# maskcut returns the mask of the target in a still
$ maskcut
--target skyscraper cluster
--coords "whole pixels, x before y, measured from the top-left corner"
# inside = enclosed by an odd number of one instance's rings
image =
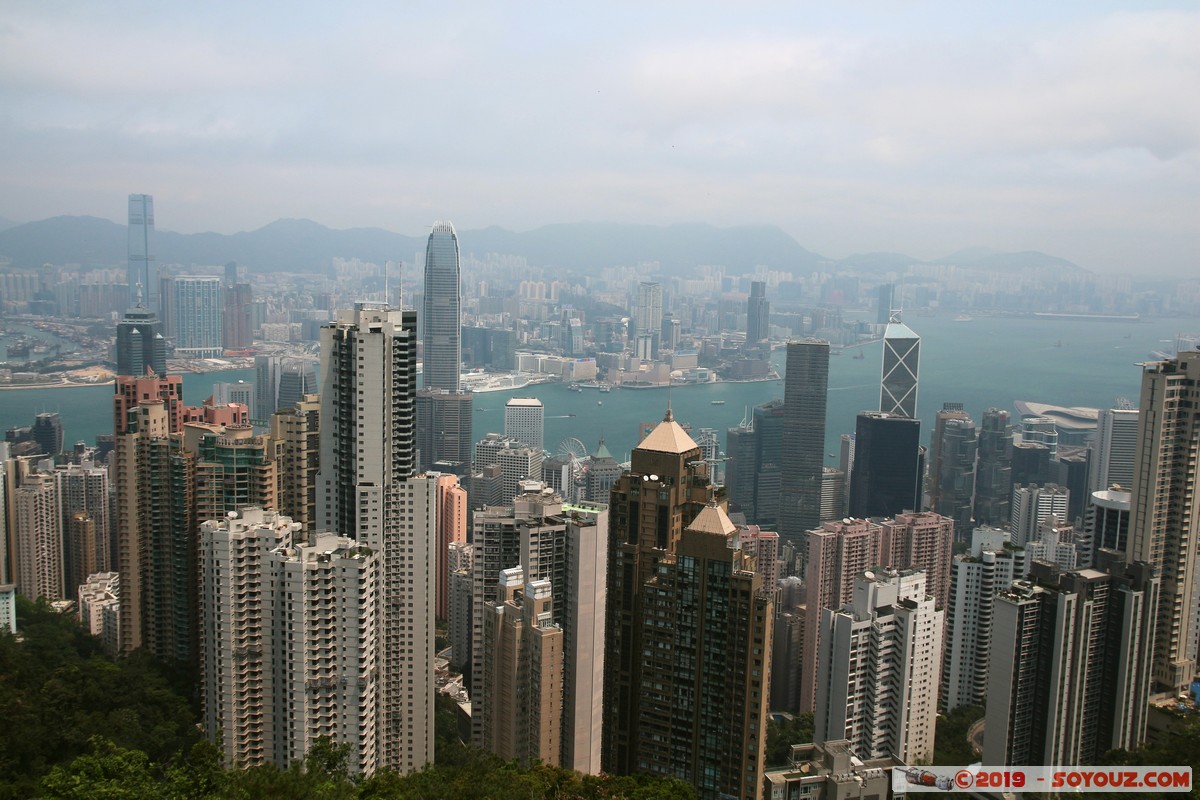
[[[825,464],[831,342],[821,337],[788,340],[782,398],[754,407],[728,435],[724,454],[716,430],[685,427],[667,405],[622,466],[601,438],[593,452],[569,438],[555,455],[546,453],[546,409],[536,397],[509,397],[502,431],[473,437],[473,396],[462,381],[463,304],[458,236],[450,222],[435,223],[426,245],[420,313],[372,301],[337,310],[320,329],[320,384],[313,364],[260,354],[253,383],[223,385],[200,407],[184,404],[182,378],[167,374],[165,316],[178,351],[202,356],[248,345],[250,294],[233,264],[222,277],[156,275],[151,197],[130,196],[130,308],[117,325],[112,450],[105,468],[95,452],[64,454],[62,419],[39,413],[18,456],[0,443],[0,625],[12,627],[12,595],[77,600],[80,616],[115,654],[144,649],[197,675],[205,732],[232,765],[293,764],[322,736],[346,746],[352,771],[418,770],[434,760],[436,619],[447,624],[450,666],[461,670],[472,743],[510,761],[553,764],[589,773],[673,775],[708,800],[759,798],[767,786],[788,797],[811,773],[766,769],[768,715],[813,713],[814,738],[792,754],[841,785],[866,789],[872,770],[932,759],[938,710],[984,707],[983,760],[993,764],[1086,764],[1145,740],[1150,692],[1175,695],[1195,679],[1200,625],[1195,472],[1200,426],[1200,351],[1145,365],[1139,408],[1105,409],[1088,450],[1040,414],[1013,423],[1005,411],[990,407],[976,420],[958,403],[944,404],[924,448],[918,404],[921,338],[892,310],[894,286],[881,287],[879,407],[861,410],[836,468]],[[686,374],[705,369],[681,344],[680,307],[659,283],[631,274],[623,289],[633,317],[598,323],[614,342],[629,321],[632,337],[609,360],[621,370]],[[769,352],[772,310],[763,280],[719,309],[738,353]],[[580,303],[520,333],[581,357],[589,346]]]

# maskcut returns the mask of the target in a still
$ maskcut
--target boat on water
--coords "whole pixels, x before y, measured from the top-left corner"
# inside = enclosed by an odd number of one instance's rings
[[[612,389],[612,385],[608,383],[599,383],[599,391],[602,393],[609,393]]]
[[[598,406],[602,406],[603,404],[603,400],[597,400],[597,404]]]
[[[726,404],[726,400],[712,400],[711,403],[713,405],[722,405]]]
[[[852,358],[858,360],[865,359],[865,353],[860,348]]]

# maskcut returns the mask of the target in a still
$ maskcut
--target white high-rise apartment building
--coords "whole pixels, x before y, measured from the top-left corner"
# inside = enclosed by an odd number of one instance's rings
[[[1051,516],[1064,520],[1068,518],[1069,490],[1065,487],[1054,484],[1039,486],[1035,484],[1013,486],[1010,517],[1010,528],[1011,540],[1014,545],[1023,547],[1026,543],[1037,538],[1041,525]]]
[[[1125,492],[1132,488],[1134,465],[1137,452],[1137,439],[1139,423],[1139,413],[1137,409],[1115,408],[1100,410],[1097,431],[1092,447],[1093,453],[1089,484],[1090,492],[1108,490],[1115,485],[1120,485]]]
[[[378,586],[374,601],[378,634],[375,651],[377,674],[376,766],[408,773],[433,761],[434,723],[433,673],[437,535],[437,474],[415,476],[416,313],[391,310],[386,304],[361,303],[322,328],[320,462],[317,491],[317,523],[326,530],[347,536],[380,555]]]
[[[226,763],[248,766],[270,762],[283,769],[302,758],[321,735],[348,746],[350,771],[369,774],[377,768],[378,697],[376,592],[380,557],[374,550],[330,533],[317,533],[306,539],[298,523],[270,511],[248,507],[240,515],[203,523],[200,538],[200,648],[204,723],[208,736],[223,748]]]
[[[1013,579],[1019,576],[1022,562],[1014,557],[1014,552],[1004,546],[1009,540],[1009,531],[997,528],[981,527],[973,531],[970,552],[954,557],[950,580],[950,591],[946,613],[947,633],[943,660],[941,699],[945,710],[949,711],[961,705],[982,705],[986,698],[991,624],[994,598],[1009,587]]]
[[[864,760],[891,756],[905,763],[928,762],[933,755],[940,677],[944,611],[936,610],[934,598],[926,593],[924,572],[918,571],[864,573],[855,580],[853,601],[839,610],[822,609],[819,623],[822,628],[814,738],[817,744],[845,739],[856,756]]]
[[[505,411],[504,435],[519,441],[531,449],[540,451],[544,450],[544,407],[542,401],[536,398],[512,398],[506,402]]]
[[[1198,623],[1196,587],[1197,569],[1197,541],[1200,536],[1196,466],[1200,453],[1200,350],[1180,352],[1176,358],[1144,365],[1139,408],[1139,429],[1132,490],[1127,557],[1129,561],[1145,561],[1157,568],[1162,576],[1155,635],[1154,682],[1159,689],[1173,693],[1186,690],[1196,674]]]
[[[1023,554],[1024,560],[1021,576],[1029,573],[1035,560],[1054,564],[1060,569],[1067,571],[1075,570],[1080,564],[1081,560],[1076,541],[1077,533],[1072,525],[1063,522],[1057,517],[1050,515],[1039,527],[1036,537],[1025,543]]]

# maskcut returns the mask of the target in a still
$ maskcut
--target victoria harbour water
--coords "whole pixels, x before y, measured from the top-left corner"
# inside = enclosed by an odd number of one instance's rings
[[[1133,322],[982,317],[960,321],[950,316],[910,317],[904,321],[922,337],[918,407],[926,441],[935,412],[946,402],[960,402],[977,421],[986,407],[997,406],[1014,414],[1013,401],[1024,400],[1071,406],[1110,407],[1121,396],[1137,404],[1141,371],[1137,363],[1149,360],[1152,350],[1172,350],[1177,333],[1200,330],[1200,319],[1161,319]],[[675,418],[697,429],[718,428],[724,447],[726,428],[737,425],[753,406],[782,396],[783,382],[721,383],[649,390],[573,391],[558,383],[531,386],[518,390],[475,395],[474,436],[502,430],[504,401],[513,396],[538,396],[545,405],[545,447],[553,452],[564,439],[577,438],[592,452],[602,435],[614,456],[623,461],[636,443],[640,423],[662,419],[669,397]],[[62,415],[67,445],[80,440],[93,442],[97,434],[111,431],[111,386],[0,391],[0,426],[31,425],[36,412],[57,411]],[[854,358],[855,348],[830,358],[826,454],[836,453],[840,434],[853,431],[856,413],[878,408],[881,347],[875,344],[863,347],[864,358]],[[253,369],[184,375],[184,401],[197,405],[212,392],[212,383],[254,379]],[[782,375],[784,350],[773,355]]]

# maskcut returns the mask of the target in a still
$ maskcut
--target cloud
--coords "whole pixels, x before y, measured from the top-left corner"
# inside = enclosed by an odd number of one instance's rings
[[[833,253],[909,244],[933,255],[976,243],[1034,248],[1091,236],[1099,253],[1108,235],[1192,241],[1200,187],[1200,69],[1200,14],[1193,9],[1109,12],[1100,4],[1006,5],[1000,10],[933,3],[866,3],[840,7],[761,2],[748,7],[609,4],[583,8],[424,3],[297,7],[280,3],[179,5],[129,2],[94,4],[50,0],[8,5],[0,34],[0,216],[19,218],[68,212],[120,217],[125,193],[150,190],[173,229],[244,229],[284,216],[308,216],[330,225],[418,226],[437,216],[519,227],[584,218],[778,223],[807,245]]]

